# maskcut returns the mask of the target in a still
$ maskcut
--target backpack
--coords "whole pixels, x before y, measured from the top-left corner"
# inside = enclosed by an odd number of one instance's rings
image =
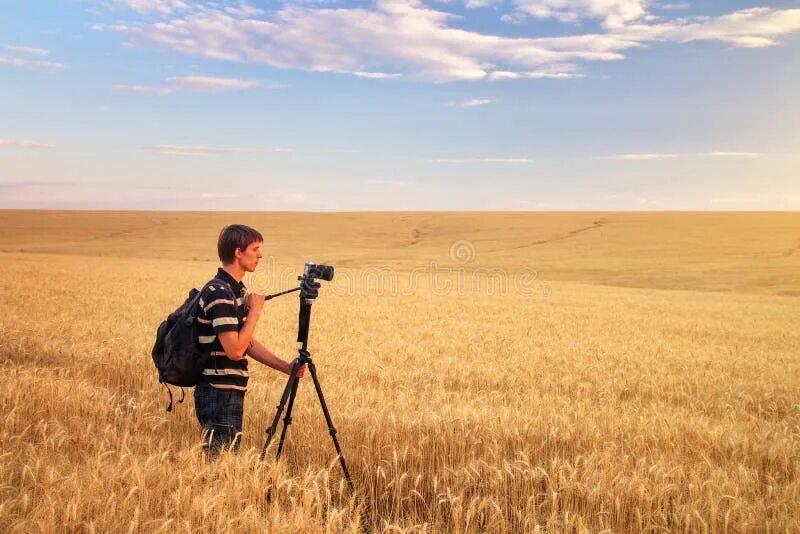
[[[191,289],[185,302],[169,315],[157,328],[155,342],[151,353],[158,375],[159,382],[166,388],[169,395],[169,404],[165,411],[172,412],[173,404],[172,392],[168,385],[181,387],[181,399],[177,402],[182,403],[184,399],[183,387],[191,387],[197,385],[210,354],[201,352],[199,348],[196,317],[200,314],[199,300],[203,291],[214,282],[232,291],[228,283],[215,278],[204,285],[203,290]]]

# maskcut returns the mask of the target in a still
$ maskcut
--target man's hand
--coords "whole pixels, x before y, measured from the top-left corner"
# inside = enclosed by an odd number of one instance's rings
[[[247,304],[250,310],[254,310],[259,314],[263,308],[265,301],[265,296],[257,293],[249,293],[247,296]]]
[[[297,378],[301,378],[305,375],[307,366],[305,364],[300,367],[299,368],[297,372]],[[296,359],[291,362],[287,362],[287,369],[285,370],[286,374],[290,375],[293,367],[297,359]]]
[[[260,342],[253,337],[252,344],[247,354],[257,361],[268,366],[273,369],[284,373],[290,375],[294,364],[297,360],[297,358],[291,361],[287,361],[277,356]],[[306,369],[306,364],[298,369],[297,375],[300,379],[305,375]]]

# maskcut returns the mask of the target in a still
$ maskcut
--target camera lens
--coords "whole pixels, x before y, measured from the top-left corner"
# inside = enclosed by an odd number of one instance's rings
[[[330,265],[317,264],[307,261],[304,274],[307,277],[314,279],[319,279],[327,281],[332,281],[334,274],[334,267]]]

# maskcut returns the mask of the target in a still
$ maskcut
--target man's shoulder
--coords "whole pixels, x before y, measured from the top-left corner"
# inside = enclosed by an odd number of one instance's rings
[[[218,278],[213,278],[206,283],[203,288],[202,291],[203,294],[235,294],[235,290],[229,283]]]
[[[200,297],[201,301],[207,304],[208,303],[218,299],[235,300],[237,297],[233,289],[225,282],[215,278],[206,283],[201,290]]]

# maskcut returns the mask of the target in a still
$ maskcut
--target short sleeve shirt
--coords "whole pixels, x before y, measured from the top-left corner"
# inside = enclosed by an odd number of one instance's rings
[[[228,358],[218,337],[220,333],[241,330],[246,321],[248,311],[245,298],[246,290],[245,285],[220,268],[214,278],[203,289],[199,301],[201,309],[197,317],[199,345],[201,351],[210,355],[203,371],[204,376],[213,388],[246,391],[249,376],[246,357],[236,361]]]

